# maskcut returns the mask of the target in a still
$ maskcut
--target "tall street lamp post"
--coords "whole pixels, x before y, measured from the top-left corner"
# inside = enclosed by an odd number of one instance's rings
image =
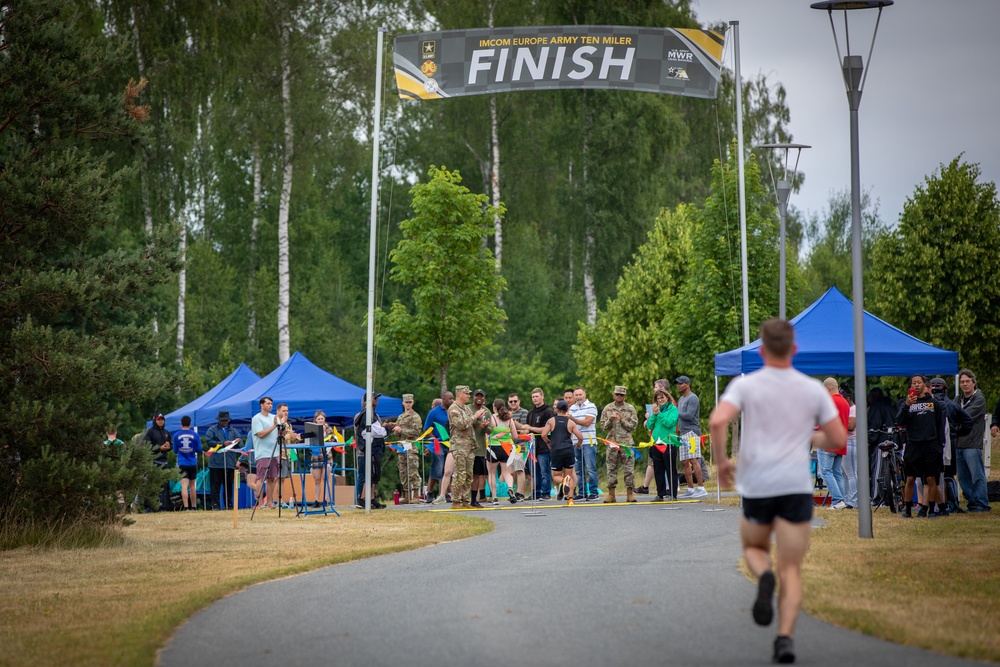
[[[779,315],[780,319],[786,319],[786,232],[787,227],[786,222],[788,201],[792,188],[791,180],[797,171],[798,165],[802,150],[811,147],[807,145],[792,143],[769,143],[757,146],[756,148],[771,149],[777,152],[784,151],[783,160],[783,171],[781,176],[775,183],[773,171],[771,175],[777,197],[780,223],[779,244]],[[789,173],[789,159],[791,150],[795,152],[795,164]],[[770,169],[771,162],[769,159],[768,164]]]
[[[883,8],[894,4],[893,0],[834,0],[812,3],[811,8],[828,12],[838,58],[841,63],[850,111],[851,157],[852,260],[852,291],[853,307],[856,415],[859,537],[872,538],[872,524],[869,474],[866,372],[863,323],[864,311],[862,275],[861,205],[860,196],[858,111],[867,74],[862,57],[851,53],[848,17],[848,12],[854,10],[879,9],[868,54],[869,65]],[[847,56],[842,56],[834,20],[834,11],[843,12],[844,32]]]

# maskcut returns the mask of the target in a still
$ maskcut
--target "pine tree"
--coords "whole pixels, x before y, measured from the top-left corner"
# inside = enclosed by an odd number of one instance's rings
[[[147,304],[154,287],[170,279],[178,267],[169,229],[140,243],[112,231],[118,228],[118,190],[123,181],[136,176],[134,165],[141,155],[141,124],[148,116],[148,109],[135,103],[145,81],[123,80],[111,85],[104,79],[120,67],[125,45],[110,45],[103,37],[87,38],[80,29],[81,19],[69,3],[28,0],[0,5],[0,72],[0,352],[0,393],[7,401],[0,415],[0,516],[15,521],[43,520],[51,525],[111,522],[118,517],[117,491],[129,498],[142,489],[153,494],[164,477],[153,469],[146,447],[127,446],[119,451],[102,446],[105,428],[117,424],[122,412],[143,404],[173,382],[154,362],[157,345]],[[110,166],[114,152],[131,156],[132,166],[112,171]],[[100,91],[111,87],[120,91],[110,96]]]

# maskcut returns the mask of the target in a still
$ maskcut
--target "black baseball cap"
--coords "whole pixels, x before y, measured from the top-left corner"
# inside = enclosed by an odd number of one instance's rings
[[[474,393],[474,395],[481,395],[485,397],[486,395],[484,390],[482,389],[476,389]]]

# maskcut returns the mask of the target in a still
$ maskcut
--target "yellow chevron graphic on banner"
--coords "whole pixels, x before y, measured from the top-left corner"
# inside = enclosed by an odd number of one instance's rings
[[[677,32],[681,33],[697,45],[710,57],[720,66],[723,55],[723,49],[724,37],[720,33],[713,31],[707,31],[695,29],[677,29]]]
[[[397,86],[400,92],[400,97],[404,99],[440,99],[443,97],[438,93],[433,93],[429,92],[424,88],[423,84],[405,72],[397,69],[395,71]]]

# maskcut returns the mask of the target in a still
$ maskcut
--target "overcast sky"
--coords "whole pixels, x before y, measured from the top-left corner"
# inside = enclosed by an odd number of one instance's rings
[[[884,8],[859,112],[861,184],[879,200],[882,220],[895,225],[906,200],[927,176],[963,152],[966,161],[980,164],[982,181],[1000,181],[1000,41],[996,34],[1000,8],[998,0],[896,0],[895,5]],[[791,116],[790,129],[794,142],[813,146],[802,154],[800,168],[807,177],[801,190],[791,196],[790,204],[810,214],[824,210],[830,193],[850,187],[850,137],[849,108],[827,13],[811,9],[809,0],[693,0],[692,5],[701,23],[738,20],[743,78],[765,73],[770,81],[783,83]],[[868,50],[877,9],[848,12],[852,54],[862,54],[868,69]],[[843,12],[834,12],[841,50],[844,55]],[[726,63],[733,66],[732,31],[727,34]]]

